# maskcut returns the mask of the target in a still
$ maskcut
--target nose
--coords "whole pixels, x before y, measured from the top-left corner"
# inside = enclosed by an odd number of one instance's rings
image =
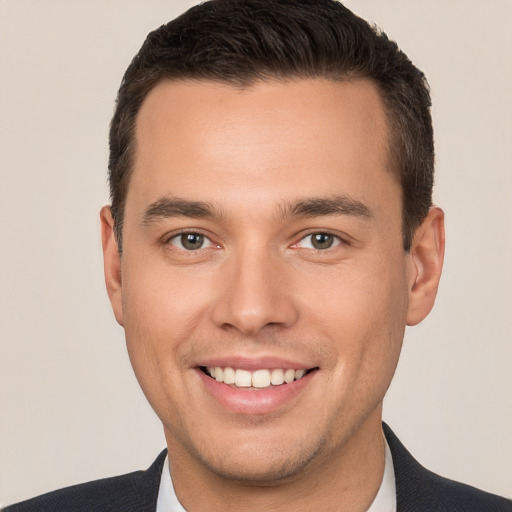
[[[293,296],[293,289],[290,271],[285,262],[281,261],[278,255],[271,254],[270,251],[258,251],[258,254],[241,254],[237,257],[225,262],[225,270],[222,275],[221,291],[213,307],[212,320],[219,327],[226,330],[233,329],[246,336],[256,336],[264,330],[271,328],[278,330],[292,326],[298,320],[298,311]]]

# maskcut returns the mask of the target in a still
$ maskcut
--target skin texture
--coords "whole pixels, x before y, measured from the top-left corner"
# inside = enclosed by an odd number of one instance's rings
[[[261,82],[243,89],[210,82],[162,82],[149,93],[137,118],[136,155],[126,203],[122,258],[118,253],[108,206],[101,213],[107,287],[117,321],[124,327],[130,359],[143,391],[163,423],[176,493],[187,510],[238,510],[242,499],[246,510],[332,510],[332,503],[342,503],[345,510],[366,510],[375,496],[382,478],[384,451],[381,427],[382,400],[396,368],[406,324],[418,324],[432,308],[440,275],[444,248],[443,213],[434,207],[416,233],[410,253],[402,249],[401,193],[399,184],[387,168],[388,142],[385,111],[374,84],[363,80],[340,83],[317,79],[288,82]],[[249,404],[239,411],[224,405],[205,385],[205,376],[197,367],[213,361],[233,361],[235,367],[283,367],[286,361],[298,368],[313,369],[296,393],[264,409]],[[344,212],[293,209],[299,203],[320,203],[343,198]],[[182,230],[204,236],[204,246],[189,251],[180,244]],[[311,243],[314,232],[334,235],[330,249],[315,249]],[[209,216],[184,206],[191,201],[209,205]],[[180,198],[180,216],[161,206]]]

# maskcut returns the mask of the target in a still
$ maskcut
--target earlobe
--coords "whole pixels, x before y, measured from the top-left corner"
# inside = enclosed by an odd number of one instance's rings
[[[109,206],[104,206],[100,212],[102,245],[104,261],[104,272],[107,291],[113,310],[116,320],[121,326],[123,325],[122,304],[122,292],[121,259],[116,238],[114,231],[114,223]]]
[[[415,325],[422,321],[430,312],[434,304],[441,274],[443,264],[445,244],[444,217],[443,211],[437,207],[431,207],[427,216],[421,225],[416,230],[410,251],[411,265],[412,269],[409,284],[409,301],[407,315],[407,325]]]

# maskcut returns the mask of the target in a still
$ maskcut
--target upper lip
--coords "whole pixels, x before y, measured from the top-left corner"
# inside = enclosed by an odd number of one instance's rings
[[[224,357],[213,357],[202,360],[195,366],[204,367],[231,367],[235,369],[242,369],[250,371],[255,371],[261,369],[266,369],[270,370],[275,369],[302,369],[307,370],[316,367],[316,364],[306,363],[300,361],[270,356],[256,357],[234,356],[226,356]]]

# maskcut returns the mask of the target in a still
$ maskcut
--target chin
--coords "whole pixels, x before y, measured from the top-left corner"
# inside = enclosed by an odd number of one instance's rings
[[[313,446],[305,446],[301,442],[288,445],[271,445],[260,443],[249,446],[235,446],[222,455],[209,453],[199,457],[203,466],[208,468],[212,473],[223,479],[249,484],[262,485],[276,485],[285,481],[292,480],[302,474],[322,450],[324,443],[320,442]]]

